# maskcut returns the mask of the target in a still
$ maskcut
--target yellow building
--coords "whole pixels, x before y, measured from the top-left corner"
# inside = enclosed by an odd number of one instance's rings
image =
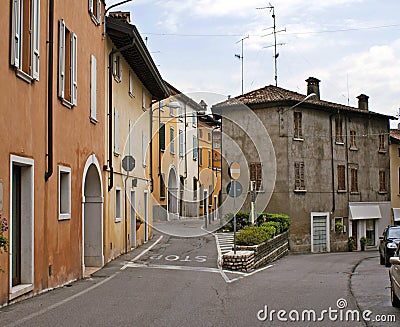
[[[105,242],[105,256],[108,261],[146,241],[152,236],[152,205],[150,172],[151,162],[151,152],[149,148],[149,142],[151,138],[151,108],[153,103],[167,97],[169,92],[158,71],[136,27],[129,23],[130,17],[129,13],[122,12],[111,13],[106,21],[107,41],[106,53],[109,63],[109,69],[106,77],[108,81],[106,96],[108,105],[105,114],[108,119],[106,138],[107,174],[108,191],[105,195],[106,211]],[[144,220],[137,230],[136,224],[138,216]],[[134,160],[134,168],[130,171],[129,166]]]
[[[199,185],[200,195],[200,215],[207,215],[207,221],[211,223],[218,220],[219,216],[219,210],[217,210],[221,204],[221,136],[220,121],[215,119],[210,115],[205,116],[199,116],[198,123],[198,130],[199,148],[198,153],[199,177],[200,187]],[[199,103],[206,109],[206,105],[203,101]]]
[[[152,165],[151,178],[153,182],[154,216],[155,220],[164,221],[198,217],[198,176],[197,153],[197,114],[202,109],[197,103],[168,84],[171,95],[168,99],[161,101],[153,106],[152,124],[153,128],[152,149]]]

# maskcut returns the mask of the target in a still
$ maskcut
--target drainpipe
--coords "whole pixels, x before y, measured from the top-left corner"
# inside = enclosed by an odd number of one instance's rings
[[[184,175],[184,179],[187,179],[187,172],[188,168],[187,157],[187,104],[188,103],[184,102],[184,152],[185,166]]]
[[[346,157],[346,164],[345,169],[347,190],[347,202],[348,202],[346,207],[348,207],[348,205],[350,201],[350,197],[349,180],[348,168],[349,160],[349,155],[348,136],[348,132],[349,134],[348,127],[348,117],[346,114],[345,127],[345,131],[346,131],[345,135]]]
[[[333,138],[334,138],[333,134],[332,117],[336,115],[337,114],[330,114],[329,118],[330,126],[331,154],[331,167],[332,187],[332,211],[330,212],[334,213],[335,211],[335,186],[334,188],[335,185],[334,180],[335,182],[334,169],[334,149]]]
[[[158,101],[153,101],[151,102],[150,111],[150,124],[149,128],[150,140],[149,148],[150,146],[150,170],[149,174],[150,184],[150,190],[151,194],[154,190],[153,181],[153,105]],[[159,110],[160,108],[160,103],[159,105]]]
[[[53,56],[54,20],[54,0],[49,0],[49,37],[48,44],[49,42],[48,57],[48,102],[47,106],[48,111],[47,136],[47,152],[47,170],[45,173],[45,182],[52,176],[53,172]]]

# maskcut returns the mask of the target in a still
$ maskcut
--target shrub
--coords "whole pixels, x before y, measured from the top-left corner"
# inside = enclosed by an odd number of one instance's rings
[[[247,212],[237,212],[236,217],[236,227],[238,232],[240,230],[247,226],[250,226],[251,224],[249,220],[249,213]],[[224,217],[223,221],[227,223],[222,227],[223,230],[232,232],[234,229],[234,217],[233,213],[229,213],[224,216]]]
[[[262,227],[254,226],[247,226],[249,227],[244,227],[237,235],[237,244],[242,245],[256,245],[265,242],[271,238],[271,237],[268,231],[267,232],[268,228],[273,228],[272,226],[263,228]]]
[[[273,227],[275,230],[275,232],[273,236],[277,235],[281,233],[283,228],[282,224],[279,222],[271,221],[267,221],[261,225],[262,228],[267,227]]]
[[[277,222],[281,224],[281,228],[280,231],[281,233],[288,230],[290,225],[290,219],[288,215],[284,214],[275,214],[265,213],[261,213],[257,219],[257,225],[261,225],[266,222]]]
[[[278,234],[277,231],[276,227],[270,224],[270,222],[266,222],[268,223],[265,223],[258,228],[260,228],[266,232],[267,232],[270,238],[271,238]]]
[[[355,244],[355,240],[353,236],[350,236],[348,239],[348,249],[351,253],[353,251]]]

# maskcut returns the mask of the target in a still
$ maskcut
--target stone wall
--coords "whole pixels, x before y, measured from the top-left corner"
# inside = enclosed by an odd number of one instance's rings
[[[223,255],[222,261],[222,265],[224,269],[243,271],[249,271],[267,264],[276,260],[282,257],[288,253],[288,232],[285,232],[262,244],[251,246],[236,246],[236,254],[232,251],[229,252]]]

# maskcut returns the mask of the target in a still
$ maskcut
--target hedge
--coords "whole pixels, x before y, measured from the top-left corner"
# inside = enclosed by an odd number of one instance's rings
[[[256,245],[265,242],[271,238],[270,234],[268,233],[266,229],[256,226],[247,226],[242,229],[237,235],[236,240],[238,245]]]

